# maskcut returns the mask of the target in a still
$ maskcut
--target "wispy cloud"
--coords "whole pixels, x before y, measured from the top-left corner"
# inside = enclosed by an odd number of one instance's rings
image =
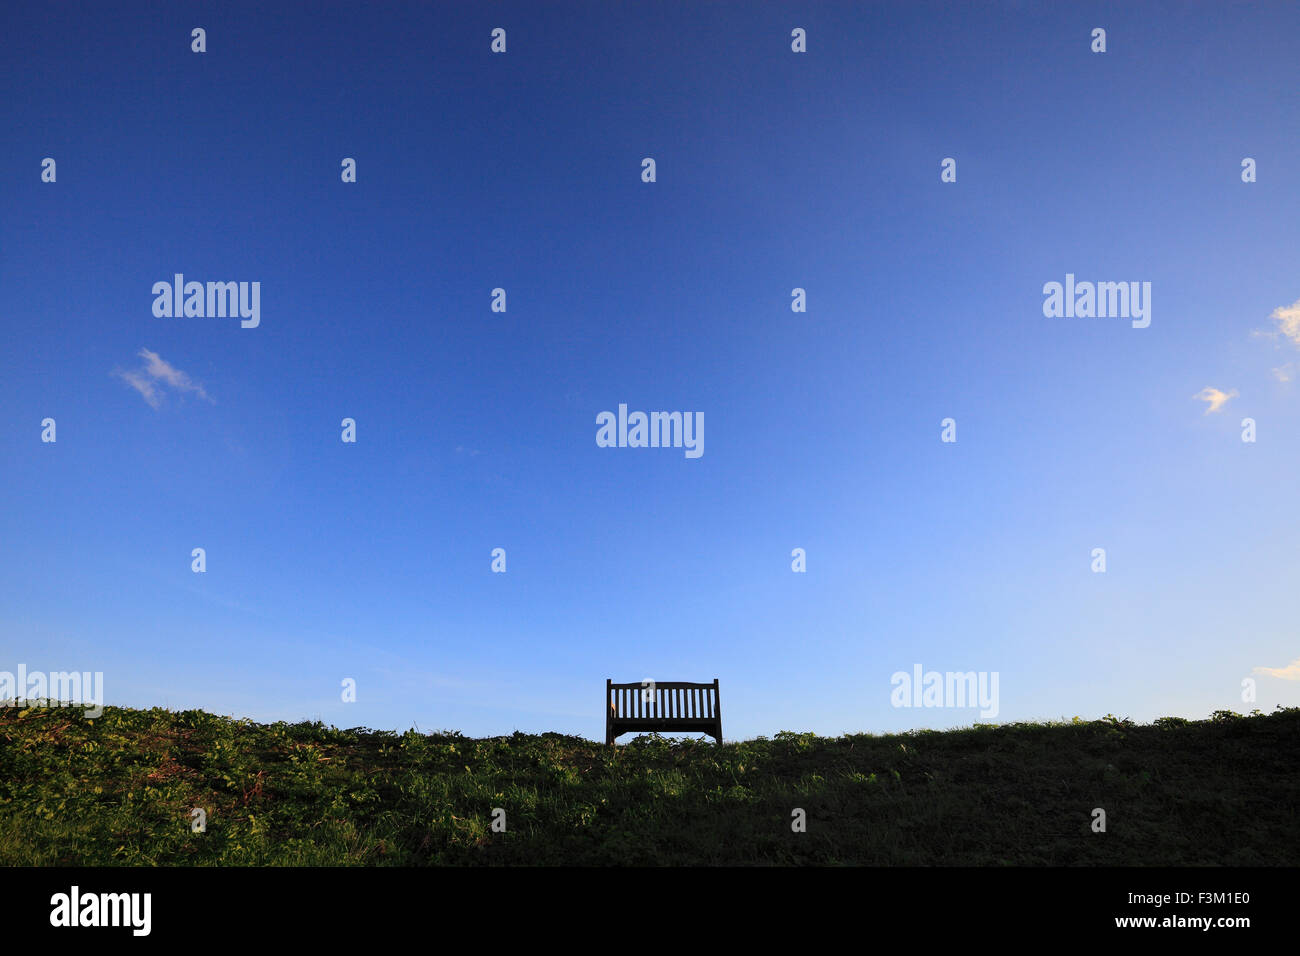
[[[1286,680],[1300,680],[1300,659],[1297,659],[1283,668],[1276,668],[1258,667],[1252,668],[1254,672]]]
[[[1277,323],[1276,327],[1270,330],[1257,329],[1252,331],[1252,337],[1268,339],[1274,342],[1275,348],[1280,345],[1279,339],[1285,338],[1297,347],[1300,347],[1300,299],[1288,306],[1281,306],[1273,310],[1269,317]]]
[[[146,360],[141,368],[129,370],[115,369],[112,374],[137,391],[152,408],[159,409],[166,386],[180,393],[192,393],[207,401],[215,403],[200,384],[194,382],[188,374],[178,369],[147,348],[142,348],[137,356]]]
[[[1300,347],[1300,300],[1298,300],[1289,306],[1279,307],[1271,313],[1270,318],[1278,322],[1278,331],[1298,347]]]
[[[1213,387],[1206,387],[1192,397],[1195,399],[1208,402],[1205,414],[1218,411],[1230,398],[1239,397],[1236,389],[1225,392]]]
[[[1269,317],[1276,322],[1276,327],[1269,329],[1256,329],[1251,332],[1251,338],[1270,340],[1274,349],[1281,349],[1284,339],[1300,349],[1300,299],[1288,306],[1281,306],[1273,310]],[[1279,382],[1288,383],[1296,379],[1300,364],[1293,360],[1289,360],[1271,370],[1274,377]]]
[[[115,370],[113,374],[138,391],[149,405],[156,409],[160,407],[160,397],[153,385],[145,376],[138,372]]]

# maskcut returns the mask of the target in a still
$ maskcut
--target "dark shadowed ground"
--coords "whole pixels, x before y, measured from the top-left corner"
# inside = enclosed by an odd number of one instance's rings
[[[1204,722],[1167,718],[1145,727],[1119,719],[826,738],[791,733],[726,745],[645,737],[614,749],[580,738],[551,734],[472,739],[456,735],[334,729],[317,723],[263,725],[191,711],[107,709],[92,722],[74,708],[0,708],[0,864],[449,865],[497,864],[1252,865],[1294,865],[1300,858],[1300,707],[1244,717],[1222,711]],[[193,832],[191,810],[206,811],[206,832]],[[1094,808],[1106,811],[1106,833],[1093,833]],[[492,832],[493,808],[505,810],[505,832]],[[806,833],[791,830],[796,808],[806,814]]]

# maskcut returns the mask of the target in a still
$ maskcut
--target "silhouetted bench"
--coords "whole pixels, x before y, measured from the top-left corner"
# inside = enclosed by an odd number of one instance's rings
[[[654,682],[653,687],[639,683],[616,684],[607,678],[606,704],[607,744],[612,745],[620,734],[632,732],[706,733],[722,743],[718,679],[709,684],[681,682]]]

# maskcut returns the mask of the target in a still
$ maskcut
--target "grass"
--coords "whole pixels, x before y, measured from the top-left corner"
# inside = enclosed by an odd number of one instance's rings
[[[711,742],[642,737],[616,748],[557,733],[473,739],[456,734],[334,729],[319,722],[265,725],[192,711],[109,709],[93,721],[74,708],[0,707],[0,865],[838,865],[1294,865],[1300,857],[1300,707],[1242,717],[1223,710],[1203,722],[1168,717],[1147,726],[1116,718],[830,738],[788,732],[719,747]],[[191,809],[206,810],[206,831],[193,833]],[[1106,833],[1092,832],[1093,809],[1106,812]],[[791,830],[796,807],[806,811],[806,833]],[[492,830],[493,808],[505,810],[505,833]]]

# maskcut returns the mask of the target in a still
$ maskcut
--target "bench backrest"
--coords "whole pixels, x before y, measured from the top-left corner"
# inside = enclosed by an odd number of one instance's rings
[[[713,735],[721,743],[721,727],[719,685],[716,679],[711,683],[674,682],[614,683],[607,679],[606,704],[607,742],[612,744],[617,735],[625,732],[651,730],[678,731],[700,731]]]

